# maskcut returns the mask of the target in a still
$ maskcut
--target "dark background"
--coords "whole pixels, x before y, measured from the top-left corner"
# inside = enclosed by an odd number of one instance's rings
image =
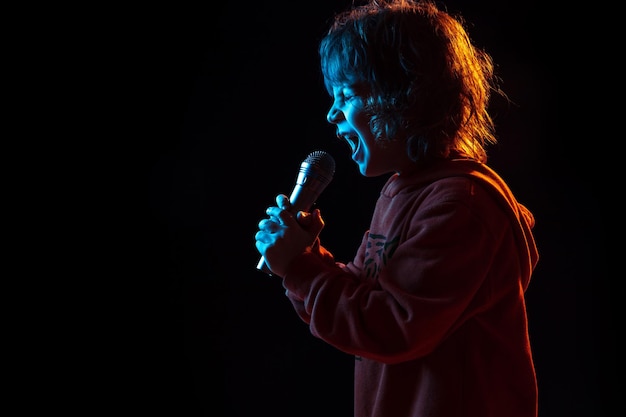
[[[348,260],[357,249],[383,179],[363,179],[325,118],[330,101],[323,87],[317,59],[317,43],[333,14],[350,2],[328,0],[304,3],[283,0],[272,2],[225,2],[216,6],[153,6],[130,19],[136,31],[126,44],[134,94],[143,117],[138,133],[144,187],[137,192],[146,198],[146,211],[138,214],[137,231],[141,231],[139,287],[124,373],[119,378],[127,409],[143,415],[202,416],[350,416],[352,408],[352,358],[315,339],[293,311],[278,280],[255,270],[259,256],[253,244],[258,222],[278,192],[290,193],[301,161],[313,150],[324,149],[334,156],[338,167],[333,181],[317,201],[327,224],[321,236],[338,260]],[[614,326],[606,272],[604,194],[599,173],[578,162],[594,155],[572,145],[566,134],[562,77],[565,53],[554,44],[560,38],[550,15],[523,4],[482,0],[469,3],[447,1],[448,10],[463,13],[474,41],[492,54],[512,106],[497,98],[492,105],[500,143],[490,149],[490,163],[536,216],[536,238],[541,258],[527,294],[528,315],[540,391],[540,417],[619,415],[615,388],[608,381],[618,376]]]

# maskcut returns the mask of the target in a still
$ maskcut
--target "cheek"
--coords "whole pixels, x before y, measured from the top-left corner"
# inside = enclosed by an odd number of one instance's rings
[[[349,116],[349,120],[352,126],[357,130],[364,136],[371,136],[371,130],[369,125],[370,117],[363,111],[352,111]]]
[[[369,124],[370,118],[364,115],[356,120],[355,121],[355,127],[358,131],[361,138],[366,144],[369,149],[373,148],[376,144],[375,137],[371,129]]]

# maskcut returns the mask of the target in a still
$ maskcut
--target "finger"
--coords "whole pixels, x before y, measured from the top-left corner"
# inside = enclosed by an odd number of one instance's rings
[[[271,228],[272,227],[272,223],[276,223],[277,222],[271,219],[261,219],[258,224],[258,228],[261,230],[266,230]]]
[[[311,217],[312,217],[311,213],[303,211],[299,211],[296,215],[297,220],[300,225],[306,228],[311,222]]]
[[[290,210],[292,206],[287,196],[283,194],[279,194],[276,198],[276,202],[278,206],[284,210]]]
[[[292,213],[286,210],[282,209],[278,207],[269,207],[266,212],[270,217],[270,218],[274,220],[280,224],[290,224],[295,219]]]
[[[319,209],[315,209],[310,217],[309,222],[309,230],[315,234],[318,235],[325,226],[325,224],[324,220],[321,216]]]
[[[283,210],[279,212],[279,217],[282,225],[289,226],[290,226],[295,222],[295,218],[293,214],[289,211],[287,210]]]
[[[270,235],[266,232],[262,231],[258,231],[255,235],[255,239],[257,248],[260,249],[271,243],[273,241]]]
[[[262,219],[259,223],[258,227],[259,231],[269,235],[277,233],[280,229],[284,227],[281,220],[276,218],[270,219]]]
[[[267,207],[266,214],[271,218],[269,219],[274,219],[279,220],[279,216],[281,211],[283,210],[278,207],[269,207],[268,209]]]
[[[266,242],[262,240],[257,239],[255,243],[255,247],[256,247],[259,253],[263,254],[267,250],[268,244],[271,242]]]

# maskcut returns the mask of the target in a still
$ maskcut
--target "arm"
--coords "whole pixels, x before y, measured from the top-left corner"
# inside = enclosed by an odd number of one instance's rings
[[[346,352],[390,363],[427,355],[453,331],[507,291],[516,291],[516,282],[507,277],[493,282],[488,279],[498,251],[510,256],[510,249],[498,248],[510,227],[506,218],[486,195],[463,195],[459,196],[438,196],[432,191],[426,199],[402,214],[400,224],[382,227],[384,221],[396,222],[396,217],[383,212],[373,219],[374,230],[366,234],[356,259],[344,268],[323,263],[318,256],[305,252],[297,256],[287,269],[283,283],[301,317],[307,321],[313,334]],[[504,264],[515,266],[515,259],[503,259]]]

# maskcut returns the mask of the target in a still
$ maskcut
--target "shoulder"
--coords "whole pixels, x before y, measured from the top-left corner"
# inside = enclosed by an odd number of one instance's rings
[[[494,187],[480,176],[473,175],[470,171],[448,172],[429,172],[427,177],[423,175],[403,178],[396,177],[388,181],[381,194],[379,201],[379,209],[388,216],[391,212],[402,216],[407,221],[419,223],[425,221],[446,222],[452,219],[461,224],[469,221],[487,224],[503,224],[508,222],[498,187]]]

